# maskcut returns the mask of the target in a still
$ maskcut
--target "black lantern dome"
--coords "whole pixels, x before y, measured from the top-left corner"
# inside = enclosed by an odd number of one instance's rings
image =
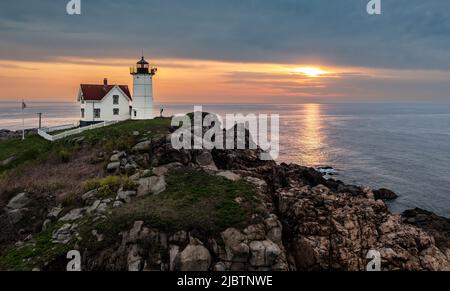
[[[149,63],[145,60],[143,56],[142,56],[141,60],[137,62],[137,73],[140,74],[149,74]]]
[[[149,63],[145,60],[143,56],[142,56],[141,60],[140,60],[136,63],[136,67],[131,67],[130,69],[130,73],[133,75],[142,74],[155,75],[157,71],[157,68],[155,67],[151,67]]]

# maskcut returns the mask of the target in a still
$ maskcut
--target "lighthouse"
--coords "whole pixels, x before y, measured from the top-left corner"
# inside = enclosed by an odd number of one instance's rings
[[[135,67],[130,68],[130,73],[133,77],[133,98],[131,112],[131,118],[134,120],[140,120],[153,119],[154,115],[153,110],[153,87],[152,80],[157,71],[157,67],[152,67],[142,56],[141,60],[137,62]]]

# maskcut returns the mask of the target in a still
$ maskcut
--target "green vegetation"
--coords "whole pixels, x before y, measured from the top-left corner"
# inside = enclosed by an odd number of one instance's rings
[[[87,248],[91,250],[96,247],[107,246],[119,240],[118,235],[121,231],[130,229],[135,221],[143,220],[147,226],[158,228],[163,231],[174,232],[180,230],[195,231],[198,237],[204,237],[217,234],[229,227],[240,227],[246,225],[255,209],[254,187],[244,181],[233,182],[221,177],[209,175],[201,171],[183,169],[171,171],[167,177],[167,190],[159,195],[148,196],[136,200],[115,210],[109,219],[99,224],[93,223],[83,232],[88,234],[94,229],[105,235],[105,241],[98,243],[95,239],[83,240],[82,244],[90,244]],[[234,200],[239,197],[243,200],[240,204]]]
[[[233,182],[221,177],[208,174],[199,170],[185,168],[171,171],[166,175],[167,188],[163,193],[134,199],[131,203],[113,209],[106,219],[96,219],[87,213],[77,224],[82,240],[77,242],[81,249],[92,252],[114,246],[121,242],[120,232],[129,230],[135,221],[142,220],[146,226],[154,227],[167,232],[174,232],[180,230],[193,231],[196,237],[201,239],[211,235],[215,235],[229,227],[242,227],[250,223],[251,215],[257,211],[254,186],[244,181]],[[48,159],[61,163],[69,162],[76,165],[74,156],[82,150],[94,151],[94,157],[101,152],[106,152],[101,157],[107,157],[111,151],[129,149],[141,140],[166,135],[168,130],[170,119],[157,119],[149,121],[127,121],[108,127],[85,132],[54,143],[48,142],[38,136],[30,136],[25,141],[15,140],[0,142],[0,162],[12,156],[16,157],[15,161],[6,167],[0,167],[0,176],[13,177],[13,173],[18,172],[25,166]],[[10,246],[2,250],[0,258],[0,270],[30,270],[35,267],[41,267],[48,263],[52,266],[73,247],[74,242],[64,245],[51,243],[53,231],[62,226],[58,222],[44,231],[34,235],[33,239],[22,247]],[[137,186],[128,176],[110,176],[103,178],[84,179],[98,176],[95,166],[91,172],[78,180],[68,193],[82,193],[98,188],[102,197],[115,195],[121,186],[126,190],[136,190]],[[64,207],[69,208],[80,202],[79,195],[68,195],[63,202]],[[105,238],[101,242],[92,234],[94,229]],[[59,180],[51,180],[57,190]],[[58,165],[64,170],[68,165]],[[79,143],[79,137],[83,137],[83,143]],[[85,170],[86,162],[82,161]],[[58,171],[56,176],[60,176]]]
[[[6,166],[0,166],[0,175],[9,170],[27,162],[43,160],[47,159],[50,155],[54,155],[63,163],[68,162],[73,154],[80,146],[73,142],[74,138],[84,137],[84,143],[90,145],[100,145],[99,149],[104,151],[121,150],[131,147],[141,139],[145,137],[155,137],[167,133],[167,129],[170,124],[170,119],[153,119],[155,120],[135,121],[126,121],[113,125],[107,127],[86,131],[78,135],[71,136],[59,141],[53,143],[45,140],[37,135],[28,136],[24,141],[17,139],[0,141],[0,162],[11,157],[15,157],[14,161]],[[137,137],[133,133],[136,131],[140,133]]]
[[[28,137],[23,141],[19,139],[8,140],[4,141],[0,141],[0,162],[11,157],[15,157],[15,160],[9,165],[5,167],[0,166],[0,173],[4,171],[6,168],[10,168],[23,163],[27,161],[35,160],[42,156],[48,154],[52,150],[58,150],[57,144],[53,144],[36,135],[33,135]]]
[[[55,224],[51,227],[48,227],[48,229],[36,235],[32,242],[20,247],[13,246],[3,252],[4,256],[0,256],[0,270],[7,271],[30,271],[35,267],[42,267],[44,264],[56,259],[61,256],[64,256],[73,247],[70,243],[66,245],[56,244],[52,244],[52,232],[62,225]]]
[[[137,184],[132,181],[129,177],[125,176],[108,176],[104,178],[96,178],[90,179],[85,182],[83,186],[84,192],[87,192],[91,190],[98,189],[100,193],[104,196],[111,196],[116,194],[118,190],[122,187],[125,191],[132,190],[137,190]]]
[[[156,137],[161,136],[167,133],[170,123],[170,119],[164,118],[166,119],[160,119],[137,121],[128,120],[114,125],[93,130],[87,131],[81,134],[85,139],[88,144],[102,144],[105,150],[123,150],[128,149],[144,137]],[[134,131],[140,132],[140,136],[133,136]]]

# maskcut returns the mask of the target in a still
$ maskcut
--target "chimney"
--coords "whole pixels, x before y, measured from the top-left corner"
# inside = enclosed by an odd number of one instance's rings
[[[104,86],[104,91],[107,91],[108,87],[108,82],[107,78],[104,78],[103,86],[104,84],[103,88]]]

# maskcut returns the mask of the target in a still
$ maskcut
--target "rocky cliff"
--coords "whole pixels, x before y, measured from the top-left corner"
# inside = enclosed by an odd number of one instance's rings
[[[139,141],[132,146],[106,151],[95,151],[83,140],[67,141],[77,143],[77,150],[84,153],[90,148],[91,156],[84,163],[98,165],[92,172],[97,174],[80,178],[78,194],[60,202],[51,195],[39,193],[36,187],[14,187],[4,191],[8,198],[4,202],[1,218],[2,227],[0,269],[13,269],[66,270],[66,251],[76,249],[82,254],[82,270],[134,271],[153,270],[207,271],[244,270],[270,271],[307,270],[366,270],[368,252],[373,249],[381,254],[382,270],[450,270],[449,220],[420,210],[406,212],[403,216],[391,214],[381,197],[384,192],[345,184],[339,181],[323,179],[322,174],[312,169],[297,165],[278,164],[259,160],[257,150],[174,150],[170,143],[170,135],[146,136],[137,131],[129,134]],[[67,172],[71,162],[65,161]],[[21,189],[23,193],[12,193]]]

